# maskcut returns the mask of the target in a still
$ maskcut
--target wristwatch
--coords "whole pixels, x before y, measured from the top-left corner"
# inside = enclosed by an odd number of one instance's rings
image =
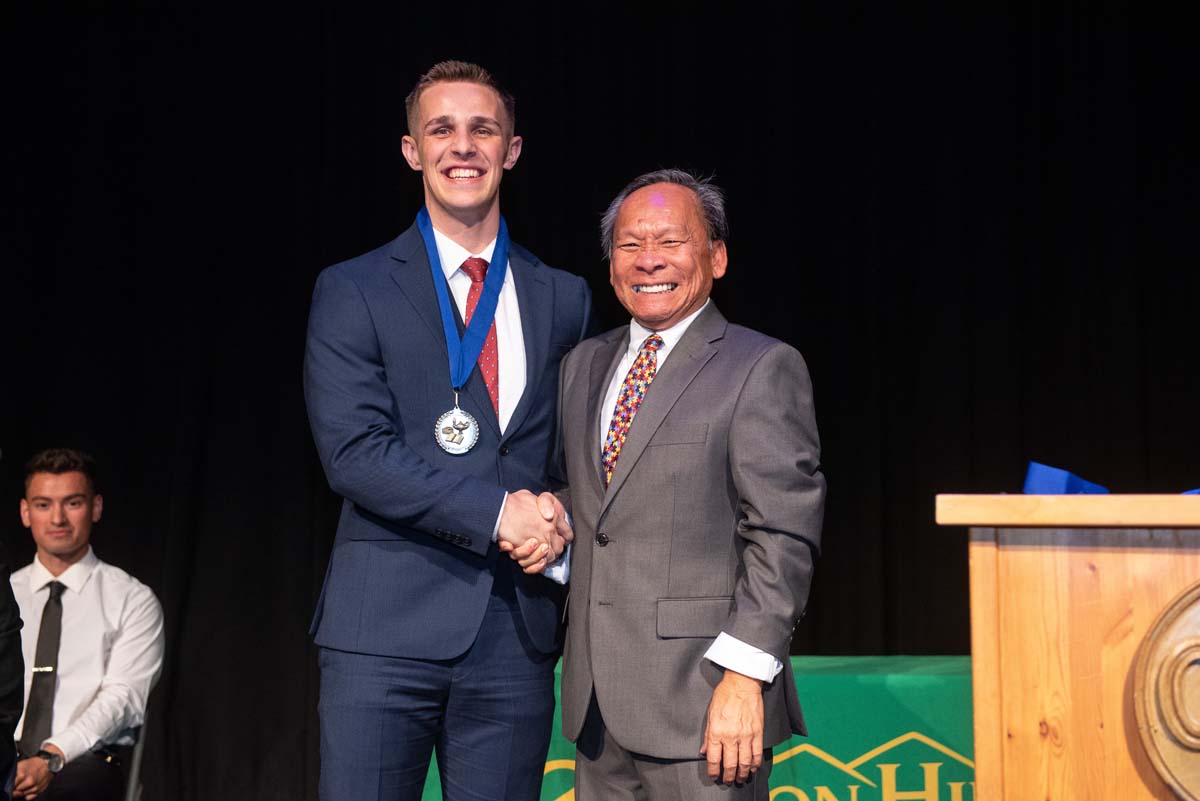
[[[34,756],[44,759],[47,763],[47,767],[51,774],[57,774],[64,768],[64,759],[60,754],[51,752],[46,750],[39,750]]]

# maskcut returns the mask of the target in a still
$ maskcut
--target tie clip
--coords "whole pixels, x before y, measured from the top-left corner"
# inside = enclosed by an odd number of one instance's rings
[[[43,673],[54,672],[55,668],[54,666],[42,666],[40,667],[36,666],[32,668],[32,673]]]

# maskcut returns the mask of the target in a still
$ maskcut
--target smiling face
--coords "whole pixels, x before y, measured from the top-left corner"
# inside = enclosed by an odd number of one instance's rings
[[[431,85],[420,94],[413,135],[404,137],[402,146],[405,157],[412,169],[422,172],[425,189],[425,201],[435,227],[444,232],[457,227],[478,225],[494,215],[498,225],[500,184],[503,171],[515,165],[521,149],[521,138],[514,136],[499,94],[488,86],[466,82],[442,82]]]
[[[101,519],[103,497],[96,493],[86,475],[78,470],[59,474],[44,472],[34,473],[29,479],[25,497],[20,502],[20,512],[23,524],[30,529],[37,547],[38,560],[54,575],[58,575],[85,555],[89,544],[92,525]]]
[[[610,280],[618,299],[638,323],[649,329],[659,331],[672,327],[703,306],[711,292],[714,279],[724,275],[728,263],[724,241],[710,241],[698,199],[693,191],[677,184],[659,183],[644,187],[630,194],[621,205],[613,230],[613,250],[610,262]]]

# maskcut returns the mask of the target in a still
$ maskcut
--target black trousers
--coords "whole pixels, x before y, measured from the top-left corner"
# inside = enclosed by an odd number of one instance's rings
[[[119,761],[102,752],[90,752],[74,759],[52,778],[46,790],[38,796],[38,801],[121,801],[126,780]]]

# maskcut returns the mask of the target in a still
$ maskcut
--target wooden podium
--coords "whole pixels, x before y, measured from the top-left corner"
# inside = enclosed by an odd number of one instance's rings
[[[1200,721],[1200,591],[1186,592],[1200,583],[1200,496],[1130,495],[938,495],[937,523],[970,526],[969,552],[976,788],[979,801],[1171,801],[1200,797],[1200,751],[1186,744]],[[1153,694],[1160,689],[1174,699],[1169,722],[1156,719],[1161,707]],[[1173,624],[1171,648],[1161,658],[1151,643]],[[1191,636],[1191,652],[1176,641]]]

